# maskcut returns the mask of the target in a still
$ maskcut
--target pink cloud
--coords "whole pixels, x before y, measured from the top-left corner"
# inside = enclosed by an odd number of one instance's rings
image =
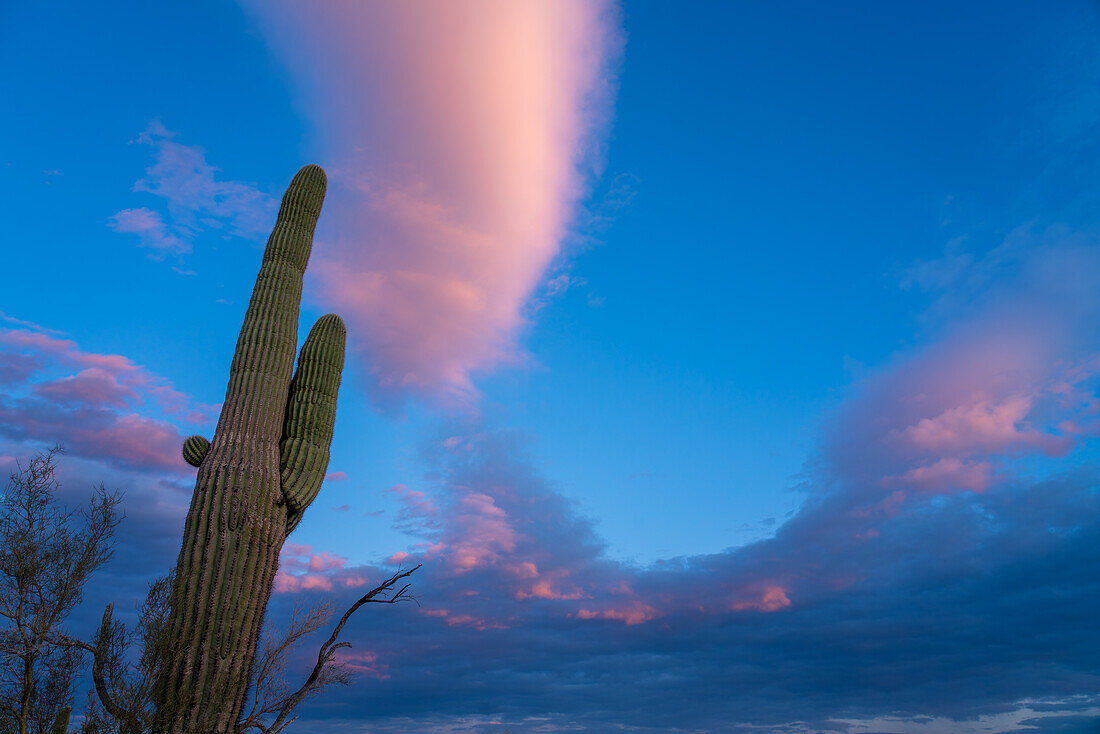
[[[427,532],[436,542],[424,545],[418,559],[429,558],[441,558],[453,573],[462,574],[478,568],[494,565],[514,550],[520,536],[510,522],[506,511],[497,504],[493,496],[464,487],[458,487],[444,509],[439,508],[423,491],[411,490],[403,485],[397,485],[389,491],[397,493],[405,507],[398,519],[400,528],[409,531]],[[402,552],[390,556],[389,563],[400,562],[413,557]],[[439,521],[440,516],[446,518],[443,526]]]
[[[311,545],[291,543],[286,543],[281,552],[282,557],[287,558],[301,556],[310,556],[313,552],[313,548]]]
[[[403,528],[418,529],[429,540],[389,556],[387,564],[425,563],[425,573],[431,575],[437,598],[447,605],[426,611],[429,616],[446,617],[448,625],[481,628],[509,625],[515,615],[505,612],[517,603],[528,609],[552,609],[564,617],[575,617],[582,607],[589,616],[636,624],[658,615],[667,602],[641,602],[627,582],[631,573],[599,558],[600,546],[592,540],[588,523],[575,519],[558,495],[543,490],[525,471],[517,471],[513,448],[501,446],[494,435],[475,431],[435,445],[441,458],[458,463],[442,472],[447,479],[430,494],[402,487],[394,488],[406,502],[411,515],[421,511],[429,524],[417,525],[413,516],[406,519]],[[493,619],[483,611],[491,604]]]
[[[167,416],[176,416],[190,423],[211,423],[217,406],[204,405],[172,387],[168,380],[153,373],[123,355],[82,351],[74,341],[30,329],[0,329],[0,365],[13,364],[0,405],[0,433],[13,438],[51,444],[60,442],[73,453],[130,468],[188,471],[179,452],[184,436]]]
[[[915,467],[896,477],[888,477],[883,480],[883,486],[904,486],[928,492],[943,493],[965,490],[979,493],[988,489],[993,481],[993,467],[990,461],[964,461],[954,457],[945,457],[931,463]]]
[[[322,574],[307,574],[293,575],[280,570],[276,575],[273,588],[276,593],[288,593],[304,591],[332,591],[334,587],[332,578]]]
[[[1069,449],[1071,442],[1063,437],[1048,434],[1026,427],[1025,421],[1033,406],[1033,396],[1012,395],[998,401],[979,396],[959,405],[951,407],[932,418],[924,418],[900,431],[900,437],[915,447],[931,452],[944,452],[957,453],[977,450],[996,452],[1015,447],[1036,448],[1050,455],[1060,455]]]
[[[34,391],[38,394],[60,402],[83,403],[93,405],[107,405],[115,407],[125,407],[128,401],[138,399],[137,392],[120,383],[117,377],[110,372],[101,368],[91,367],[74,375],[34,385]]]
[[[390,679],[390,674],[385,672],[389,666],[379,660],[379,656],[373,652],[342,649],[337,654],[337,660],[345,666],[358,673],[380,680]]]
[[[518,600],[529,599],[574,600],[588,596],[570,581],[571,569],[559,567],[548,572],[541,572],[536,564],[530,561],[523,561],[506,568],[516,579],[512,595]]]
[[[479,566],[493,563],[515,548],[517,535],[509,523],[506,512],[496,504],[493,497],[482,493],[470,493],[459,499],[457,511],[452,520],[461,530],[457,532],[448,549],[448,561],[458,570],[467,571]]]
[[[764,612],[773,612],[790,606],[791,602],[787,594],[787,590],[777,585],[772,585],[765,588],[758,598],[735,602],[730,606],[734,611],[754,610]]]
[[[159,469],[181,472],[187,471],[180,452],[183,436],[169,423],[135,413],[118,413],[107,410],[83,408],[71,409],[54,404],[24,400],[11,404],[0,403],[0,433],[13,438],[49,444],[61,443],[72,453],[132,468]]]
[[[169,469],[180,469],[182,465],[181,446],[184,437],[171,424],[134,414],[119,416],[111,425],[93,429],[73,427],[68,433],[68,442],[75,448],[94,456],[111,456],[133,466]]]
[[[150,375],[146,372],[142,371],[131,380],[131,384],[136,387],[140,387],[146,395],[151,396],[165,414],[177,416],[190,423],[209,423],[216,419],[221,410],[221,404],[205,404],[196,402],[188,395],[176,390],[168,384],[156,384],[159,379]]]
[[[481,631],[489,629],[507,629],[508,626],[496,621],[468,614],[455,614],[446,609],[432,609],[430,610],[423,610],[422,613],[427,616],[441,618],[449,626],[469,627]]]
[[[17,318],[0,311],[0,320],[11,324],[38,332],[60,336],[64,336],[63,332],[47,328],[39,324],[22,319]]]
[[[345,588],[358,588],[363,587],[372,582],[377,583],[379,579],[363,570],[349,569],[344,569],[337,577],[337,582]]]
[[[516,599],[574,600],[583,598],[587,595],[579,589],[570,581],[571,573],[568,568],[559,568],[547,573],[541,573],[535,563],[526,561],[513,566],[510,570],[519,580],[513,594]]]
[[[75,342],[35,331],[18,329],[2,329],[0,333],[0,342],[12,348],[53,357],[70,359],[79,363],[83,362],[85,353],[79,351]]]
[[[107,403],[115,403],[119,397],[127,397],[132,391],[142,403],[145,397],[151,398],[167,414],[179,416],[192,423],[210,423],[218,414],[221,406],[198,403],[190,396],[175,389],[168,380],[147,370],[123,355],[82,351],[74,341],[31,330],[0,329],[0,347],[4,347],[20,356],[39,359],[46,358],[53,360],[61,367],[75,367],[83,371],[42,389],[52,390],[57,397],[65,396],[67,389],[77,390],[89,403],[97,392],[105,396]],[[67,380],[70,384],[66,386],[61,383]],[[74,392],[69,398],[78,397]]]
[[[282,549],[280,555],[280,566],[276,576],[274,590],[279,593],[289,593],[305,591],[332,591],[338,587],[347,588],[357,588],[367,585],[373,577],[361,568],[348,566],[348,559],[327,551],[316,552],[311,545],[288,543]]]
[[[347,473],[342,471],[336,471],[330,472],[325,476],[325,481],[344,481],[348,479]]]
[[[43,366],[43,362],[37,355],[4,353],[0,353],[0,385],[18,385],[25,382],[32,374],[41,370]]]
[[[579,591],[574,591],[566,592],[559,589],[551,579],[538,579],[529,585],[527,590],[517,590],[515,596],[519,599],[532,598],[539,599],[572,600],[583,598],[584,594]]]
[[[652,607],[639,601],[634,601],[620,607],[614,607],[595,611],[584,608],[578,610],[575,616],[579,619],[602,619],[620,621],[629,626],[640,624],[654,619],[660,615],[658,611]]]
[[[538,568],[534,563],[527,561],[518,564],[512,568],[513,573],[520,578],[525,579],[533,579],[538,577]]]
[[[621,44],[611,3],[604,0],[552,0],[518,3],[505,0],[475,0],[458,4],[424,2],[372,3],[334,0],[321,8],[285,2],[249,2],[299,81],[329,151],[333,205],[311,266],[327,305],[346,317],[357,348],[370,356],[369,373],[391,395],[409,392],[429,393],[454,404],[469,404],[475,393],[471,375],[519,357],[515,339],[524,322],[522,309],[558,252],[586,183],[586,172],[606,123],[614,84],[608,69]]]
[[[896,515],[907,500],[907,493],[901,490],[896,490],[881,500],[870,505],[857,508],[849,513],[854,517],[883,517],[888,518]],[[883,482],[891,482],[894,478],[886,478]]]
[[[280,568],[292,570],[306,570],[318,573],[345,568],[348,559],[326,551],[316,553],[311,545],[288,543],[283,548],[280,555]]]
[[[402,506],[396,517],[396,526],[407,532],[417,532],[430,531],[437,526],[438,508],[425,492],[411,489],[402,483],[390,487],[387,491],[395,495]]]
[[[1013,478],[1016,461],[1025,456],[1033,461],[1063,457],[1098,427],[1094,405],[1100,362],[1092,352],[1080,349],[1078,340],[1067,327],[1078,318],[1047,313],[1025,298],[1000,299],[921,348],[897,356],[894,362],[863,379],[855,396],[842,409],[819,454],[831,473],[852,490],[847,516],[877,522],[897,515],[905,503],[921,503],[931,494],[986,491]],[[862,524],[848,533],[868,535]]]
[[[150,257],[156,260],[162,260],[168,255],[178,256],[192,252],[190,243],[171,232],[159,213],[143,207],[135,209],[124,209],[111,216],[108,220],[108,226],[116,232],[138,235],[140,246],[152,250]]]
[[[314,572],[323,572],[329,570],[342,568],[346,565],[347,559],[325,551],[309,557],[308,568]]]

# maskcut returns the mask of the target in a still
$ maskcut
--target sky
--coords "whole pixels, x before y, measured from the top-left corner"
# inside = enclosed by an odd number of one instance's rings
[[[282,190],[302,164],[324,165],[330,182],[305,281],[300,340],[317,317],[335,311],[348,323],[348,348],[328,475],[320,495],[284,548],[267,625],[277,631],[298,599],[345,606],[395,570],[418,564],[411,604],[361,611],[346,630],[356,682],[302,708],[300,732],[676,732],[785,733],[1094,732],[1100,724],[1100,496],[1100,248],[1100,8],[1090,2],[759,3],[537,0],[126,3],[0,4],[1,192],[5,286],[0,297],[0,463],[5,469],[60,441],[63,496],[77,504],[100,482],[127,494],[119,548],[70,625],[90,637],[105,602],[130,615],[149,581],[173,565],[196,473],[179,455],[184,436],[213,434],[237,333]],[[291,667],[305,675],[312,653],[305,647]]]

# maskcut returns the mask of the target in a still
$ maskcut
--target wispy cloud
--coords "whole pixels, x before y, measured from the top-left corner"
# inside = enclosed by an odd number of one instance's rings
[[[14,317],[1,311],[0,312],[0,320],[13,325],[26,328],[38,332],[61,337],[66,335],[62,332],[47,328],[36,323]]]
[[[414,583],[422,608],[359,620],[351,641],[369,650],[388,675],[314,713],[319,717],[369,716],[378,730],[434,729],[445,712],[453,728],[484,715],[553,730],[741,732],[838,731],[957,731],[998,723],[1001,731],[1058,726],[1100,706],[1100,636],[1088,633],[1100,591],[1091,571],[1099,561],[1097,467],[1065,462],[1097,435],[1100,339],[1092,326],[1100,316],[1100,300],[1085,288],[1059,300],[1045,297],[1047,286],[1100,268],[1099,249],[1041,238],[1020,254],[1012,270],[981,290],[948,329],[862,376],[828,422],[818,452],[806,466],[804,506],[770,538],[737,548],[638,567],[610,561],[594,526],[524,459],[520,440],[474,421],[451,429],[432,444],[430,469],[423,485],[393,487],[404,506],[395,523],[418,541],[386,560],[391,564],[425,563]],[[389,569],[371,566],[329,568],[311,548],[299,555],[301,580],[291,591],[345,596],[339,579],[381,580]],[[1031,308],[1042,302],[1041,318],[1022,318]],[[433,680],[431,697],[420,696],[424,680]]]
[[[191,244],[170,231],[159,213],[143,207],[136,209],[124,209],[111,216],[108,220],[108,227],[117,232],[137,235],[139,239],[140,246],[152,250],[150,257],[161,261],[168,255],[183,255],[191,252]]]
[[[134,185],[134,192],[150,194],[161,199],[167,214],[144,207],[120,210],[108,219],[108,226],[117,232],[137,235],[141,247],[151,249],[150,257],[161,260],[168,256],[178,258],[191,252],[193,240],[204,231],[220,231],[226,235],[257,241],[265,238],[273,222],[276,200],[252,184],[220,178],[221,169],[207,162],[206,153],[202,147],[184,145],[175,141],[176,135],[155,118],[134,142],[153,147],[154,162]]]
[[[444,711],[452,724],[487,711],[511,723],[540,721],[549,730],[609,731],[621,726],[653,733],[674,727],[696,732],[887,731],[867,724],[882,717],[950,722],[1016,709],[1022,718],[1051,716],[1028,709],[1028,700],[1095,692],[1097,640],[1082,633],[1100,589],[1086,577],[1100,545],[1089,519],[1098,511],[1094,472],[1082,471],[1044,480],[998,484],[983,494],[956,491],[937,500],[904,497],[890,512],[865,517],[852,514],[875,488],[848,486],[849,478],[822,474],[814,482],[838,484],[766,540],[726,552],[663,561],[643,569],[609,561],[592,525],[525,462],[514,441],[498,433],[475,430],[463,433],[465,450],[439,449],[435,483],[409,500],[429,521],[419,531],[425,540],[388,560],[394,564],[426,563],[413,580],[420,607],[383,611],[355,620],[350,632],[355,649],[369,649],[389,675],[385,684],[365,683],[350,696],[337,695],[312,717],[369,717],[372,728],[420,731]],[[301,547],[273,608],[276,619],[295,593],[316,593],[351,603],[358,583],[367,588],[390,573],[387,567],[354,566]],[[419,695],[425,680],[433,680],[431,697]]]

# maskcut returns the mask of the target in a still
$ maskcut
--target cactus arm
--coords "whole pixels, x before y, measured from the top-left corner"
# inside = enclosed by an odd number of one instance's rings
[[[320,318],[311,330],[301,350],[297,370],[291,383],[281,444],[281,482],[288,513],[296,521],[316,496],[323,481],[329,460],[338,392],[344,359],[346,332],[343,322],[333,313]]]
[[[210,446],[210,442],[202,436],[192,435],[185,440],[182,447],[182,451],[183,457],[188,464],[195,467],[199,467],[209,450]]]

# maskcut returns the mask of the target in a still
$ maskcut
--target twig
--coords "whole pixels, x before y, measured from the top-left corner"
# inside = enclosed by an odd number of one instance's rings
[[[131,712],[125,710],[117,705],[111,697],[103,673],[104,661],[103,657],[104,653],[102,642],[107,638],[112,621],[113,603],[109,603],[105,609],[95,647],[82,641],[64,636],[57,636],[51,642],[59,647],[80,648],[92,653],[93,657],[92,676],[96,692],[106,711],[117,719],[125,723],[129,732],[137,733],[141,731],[140,724]]]
[[[395,603],[405,600],[417,601],[406,593],[411,585],[406,583],[395,593],[387,598],[375,598],[390,591],[395,584],[418,570],[423,564],[419,564],[408,571],[398,572],[363,596],[344,613],[327,641],[319,649],[317,662],[304,684],[292,695],[286,699],[280,708],[278,716],[270,726],[264,727],[256,723],[251,724],[265,734],[277,734],[291,722],[285,721],[291,712],[316,686],[325,668],[334,658],[337,650],[344,647],[351,647],[350,643],[337,641],[344,626],[351,616],[362,606],[367,603]]]

